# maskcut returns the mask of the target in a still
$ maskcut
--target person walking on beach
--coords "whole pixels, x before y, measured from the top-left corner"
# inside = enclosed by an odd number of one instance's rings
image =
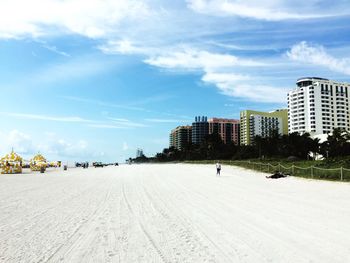
[[[216,175],[219,176],[220,176],[221,169],[221,165],[218,161],[216,164],[216,168],[217,172]]]

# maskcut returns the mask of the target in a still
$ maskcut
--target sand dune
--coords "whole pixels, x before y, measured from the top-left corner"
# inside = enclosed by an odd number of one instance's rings
[[[46,174],[0,175],[0,262],[182,262],[318,262],[350,262],[350,184],[300,179],[291,177],[277,180],[265,179],[264,175],[239,168],[223,166],[222,177],[215,177],[215,167],[207,165],[166,164],[162,165],[137,165],[86,169],[50,170]]]

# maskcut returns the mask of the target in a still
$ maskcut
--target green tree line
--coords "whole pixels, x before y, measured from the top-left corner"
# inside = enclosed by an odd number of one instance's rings
[[[209,135],[199,144],[190,144],[186,145],[180,150],[173,147],[167,148],[150,159],[160,162],[195,160],[238,160],[258,158],[283,158],[294,157],[301,160],[313,159],[316,154],[320,154],[326,158],[335,158],[350,155],[350,134],[339,129],[335,129],[332,134],[330,134],[325,142],[320,143],[319,139],[310,137],[310,134],[306,133],[305,134],[293,133],[286,135],[281,135],[275,131],[268,137],[264,137],[256,136],[253,140],[252,145],[236,145],[232,143],[226,144],[223,142],[218,134],[213,134]],[[150,158],[143,157],[141,161],[148,161]]]

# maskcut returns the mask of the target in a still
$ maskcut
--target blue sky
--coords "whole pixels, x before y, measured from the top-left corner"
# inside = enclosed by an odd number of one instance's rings
[[[168,146],[169,131],[180,124],[190,124],[196,115],[215,117],[238,118],[240,109],[268,110],[286,107],[286,92],[294,88],[296,79],[303,76],[319,76],[346,82],[350,82],[350,6],[347,0],[332,1],[326,0],[190,0],[184,1],[138,0],[65,0],[6,0],[0,2],[0,85],[1,97],[0,154],[7,153],[12,147],[27,158],[39,151],[52,160],[85,160],[122,161],[135,154],[137,148],[142,148],[147,155],[152,155]]]

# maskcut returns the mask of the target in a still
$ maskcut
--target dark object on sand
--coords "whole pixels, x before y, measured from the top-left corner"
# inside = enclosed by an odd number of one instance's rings
[[[102,167],[103,169],[104,166],[102,162],[94,162],[93,165],[95,168],[98,167]]]
[[[277,171],[275,172],[271,176],[267,176],[265,177],[271,179],[275,179],[284,178],[286,177],[290,174],[285,174],[281,172]]]
[[[40,173],[45,173],[46,167],[42,166],[40,168]]]
[[[63,170],[67,170],[67,165],[64,165],[63,168]]]

